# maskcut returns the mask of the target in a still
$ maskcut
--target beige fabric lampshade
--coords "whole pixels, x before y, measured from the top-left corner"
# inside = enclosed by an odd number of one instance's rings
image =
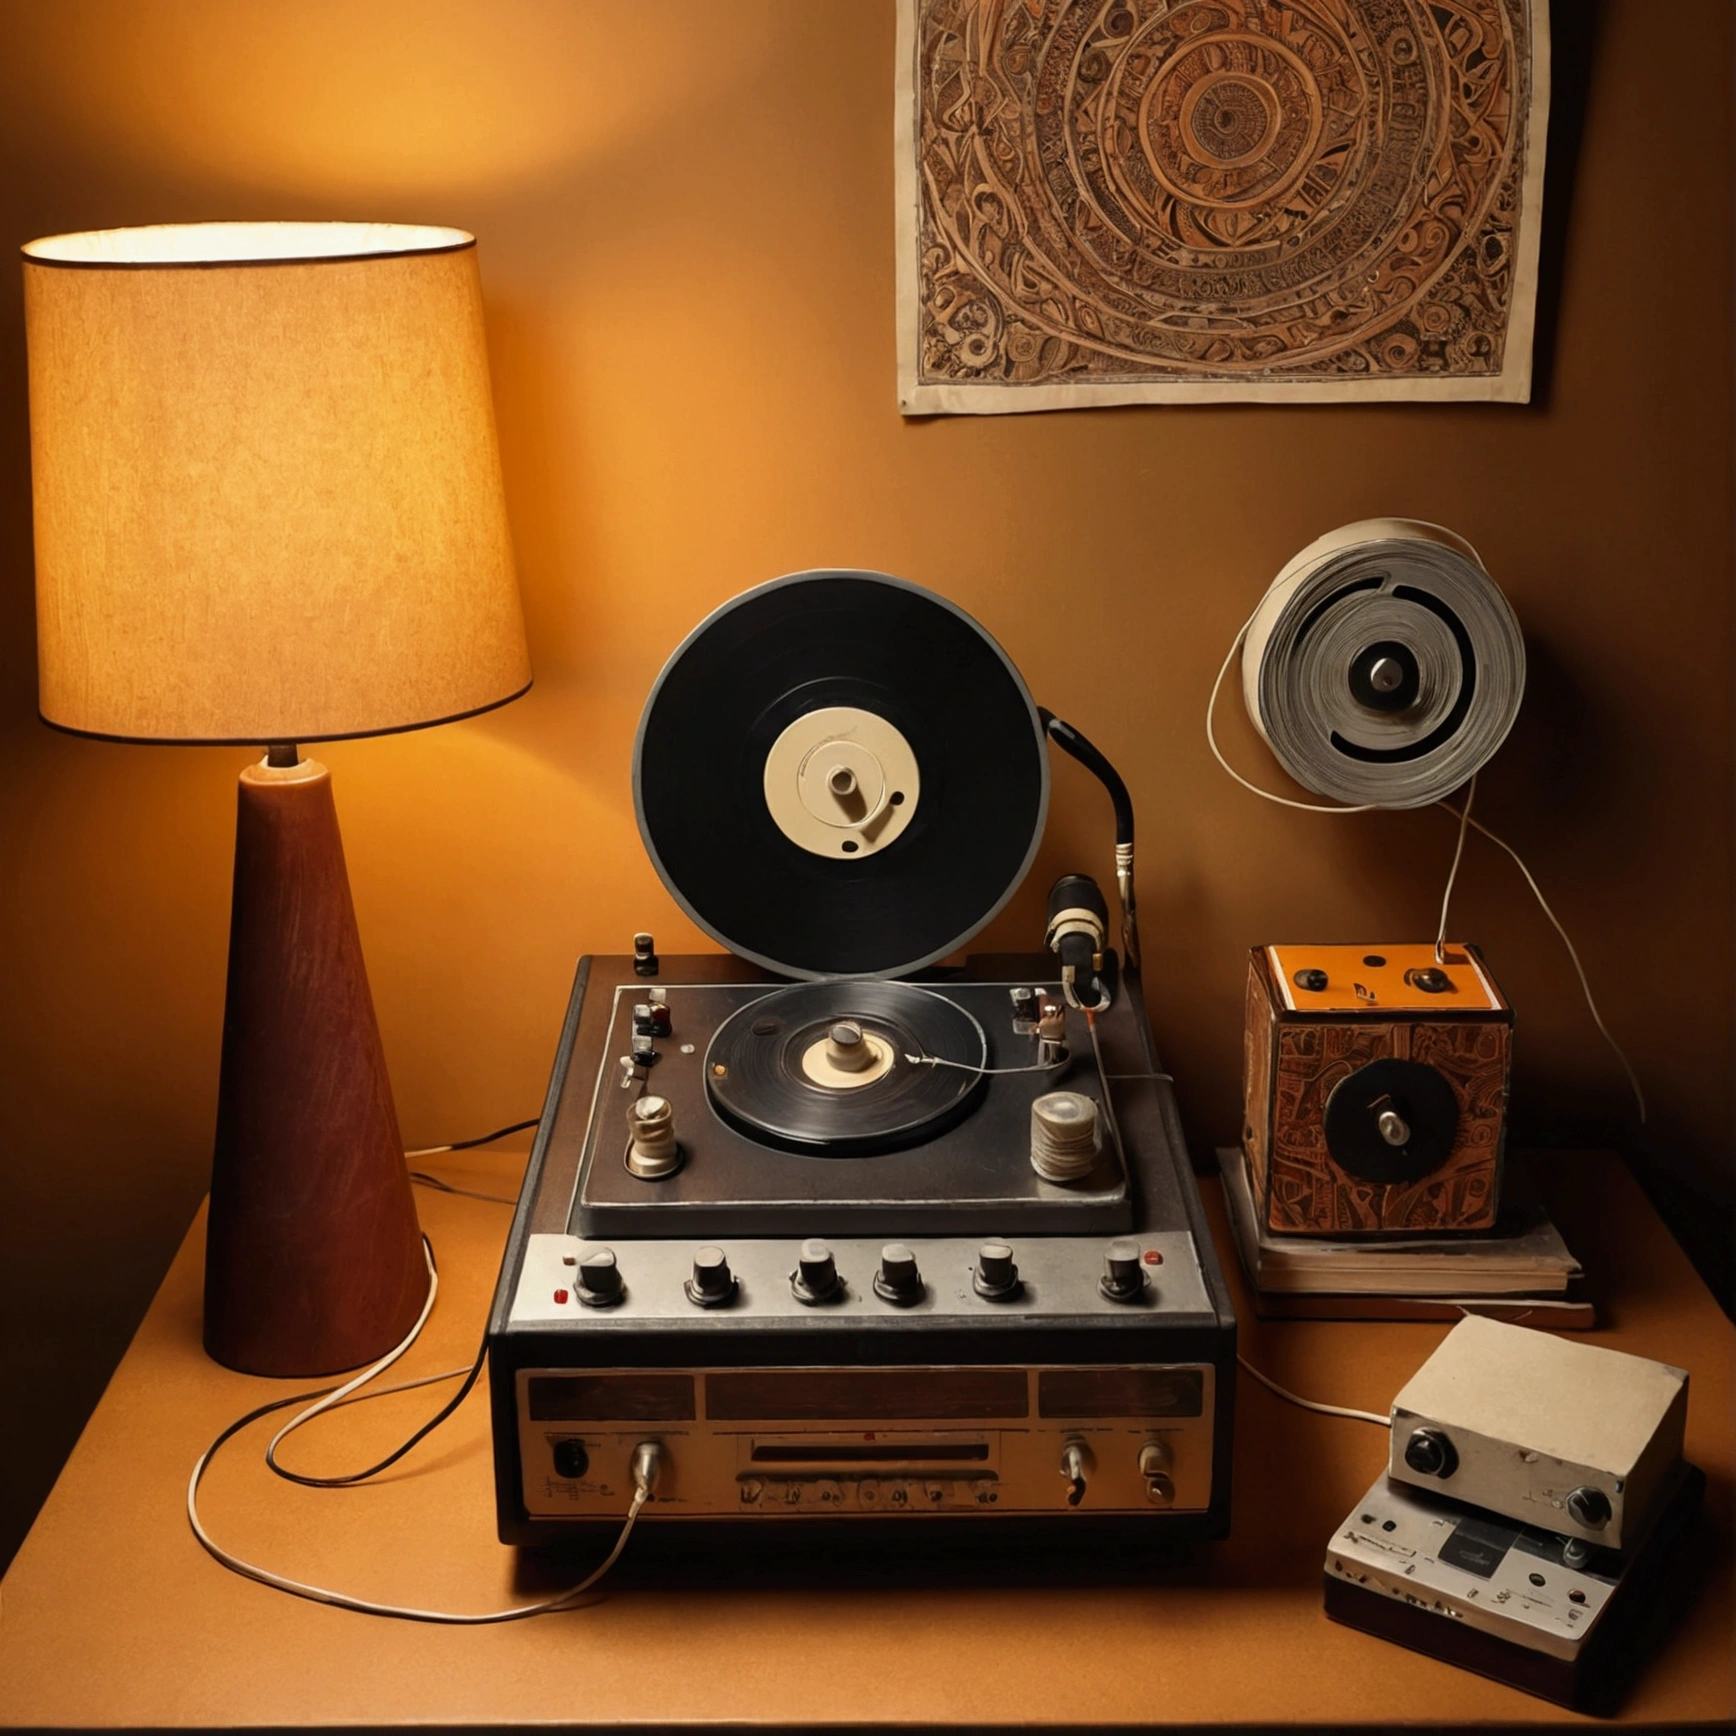
[[[462,231],[389,225],[272,223],[169,226],[52,237],[26,245],[24,265],[35,520],[41,715],[67,730],[131,739],[245,743],[300,742],[410,728],[470,714],[517,696],[531,681],[493,422],[474,239]]]

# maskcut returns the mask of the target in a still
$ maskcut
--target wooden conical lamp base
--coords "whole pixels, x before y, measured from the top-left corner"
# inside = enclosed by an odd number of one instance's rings
[[[241,773],[227,995],[206,1263],[204,1342],[208,1354],[229,1367],[255,1374],[306,1377],[349,1369],[381,1356],[409,1331],[425,1299],[429,1280],[382,1048],[363,960],[327,769],[306,759],[293,766],[253,765]]]

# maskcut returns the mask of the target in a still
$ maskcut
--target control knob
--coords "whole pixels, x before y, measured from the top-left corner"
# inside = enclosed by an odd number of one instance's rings
[[[811,1305],[829,1301],[840,1293],[841,1283],[831,1251],[823,1240],[810,1239],[803,1242],[799,1252],[798,1265],[790,1279],[792,1291],[799,1302]]]
[[[1017,1297],[1023,1287],[1010,1245],[1000,1241],[991,1241],[981,1245],[973,1277],[973,1286],[978,1294],[992,1301],[1006,1301]]]
[[[589,1469],[589,1454],[582,1440],[569,1438],[556,1441],[553,1447],[553,1462],[557,1476],[565,1480],[575,1481],[584,1477]]]
[[[923,1299],[925,1288],[914,1254],[907,1245],[895,1243],[882,1247],[880,1263],[873,1281],[874,1290],[881,1299],[895,1306],[909,1306]]]
[[[1107,1252],[1105,1270],[1100,1280],[1100,1292],[1109,1300],[1122,1303],[1137,1301],[1143,1294],[1145,1279],[1138,1246],[1134,1241],[1122,1239],[1111,1243]]]
[[[591,1307],[608,1307],[620,1302],[626,1292],[613,1250],[598,1247],[579,1260],[577,1279],[577,1294],[580,1302]]]
[[[708,1309],[725,1305],[734,1299],[737,1284],[723,1249],[713,1246],[699,1248],[694,1255],[691,1274],[684,1286],[687,1297],[696,1306]]]
[[[1404,1459],[1407,1466],[1421,1474],[1446,1479],[1451,1478],[1458,1466],[1457,1453],[1449,1437],[1439,1430],[1428,1428],[1419,1428],[1412,1433],[1404,1448]]]

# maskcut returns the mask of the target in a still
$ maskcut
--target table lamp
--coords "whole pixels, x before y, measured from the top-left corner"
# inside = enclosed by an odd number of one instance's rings
[[[33,475],[41,716],[55,728],[111,740],[266,747],[265,758],[242,769],[205,1286],[204,1346],[217,1361],[254,1374],[309,1376],[354,1367],[388,1351],[415,1322],[430,1282],[364,965],[327,770],[296,744],[406,730],[473,715],[519,696],[531,682],[493,421],[474,237],[454,229],[351,223],[213,223],[56,235],[23,247]]]

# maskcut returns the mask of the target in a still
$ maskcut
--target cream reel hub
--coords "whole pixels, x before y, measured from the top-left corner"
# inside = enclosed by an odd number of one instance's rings
[[[806,713],[787,726],[772,745],[765,762],[763,785],[767,808],[783,836],[806,851],[824,857],[870,856],[892,844],[910,823],[920,796],[920,777],[915,755],[904,735],[892,723],[870,711],[852,706],[833,706]]]
[[[804,1049],[800,1059],[802,1075],[810,1082],[825,1089],[845,1091],[863,1088],[886,1076],[897,1058],[893,1047],[882,1035],[847,1019],[832,1026],[825,1036]]]
[[[1309,544],[1279,574],[1249,622],[1242,652],[1243,692],[1250,717],[1288,774],[1309,791],[1345,804],[1405,808],[1437,802],[1465,784],[1501,746],[1516,717],[1525,684],[1525,654],[1517,617],[1467,541],[1439,527],[1402,519],[1376,519],[1349,524]]]

